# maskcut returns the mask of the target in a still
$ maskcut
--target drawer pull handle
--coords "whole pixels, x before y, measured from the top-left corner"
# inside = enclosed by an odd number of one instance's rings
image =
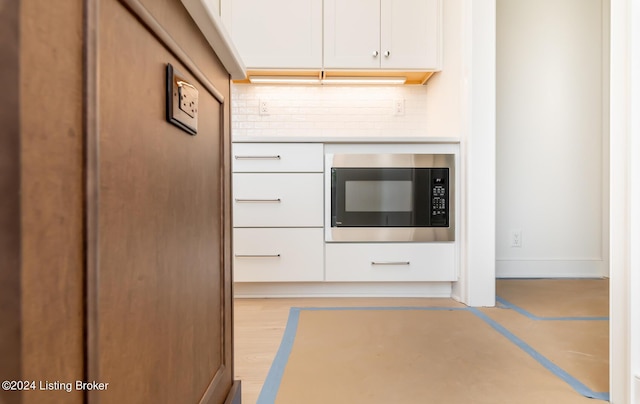
[[[245,156],[239,155],[235,155],[235,159],[238,160],[280,160],[282,156],[278,155],[274,155],[268,156],[270,155],[262,156],[257,156],[259,155],[251,156],[252,155]]]
[[[379,262],[373,261],[372,260],[371,265],[410,265],[410,261],[391,261]]]
[[[239,203],[280,203],[281,199],[280,198],[272,199],[243,199],[235,198],[235,201]]]
[[[235,257],[240,258],[278,258],[282,255],[278,254],[263,255],[239,254],[235,254]]]

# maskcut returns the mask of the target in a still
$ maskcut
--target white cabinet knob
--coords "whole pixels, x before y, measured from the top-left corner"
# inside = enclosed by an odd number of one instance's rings
[[[372,56],[374,57],[377,57],[379,54],[380,53],[376,50],[372,52]]]
[[[389,57],[390,55],[390,51],[386,50],[388,51],[385,51],[384,55],[385,57]]]

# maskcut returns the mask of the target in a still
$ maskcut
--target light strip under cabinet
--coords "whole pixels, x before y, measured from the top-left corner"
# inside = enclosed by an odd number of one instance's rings
[[[322,84],[328,84],[367,85],[401,85],[406,83],[406,77],[326,77],[322,79]]]
[[[254,84],[320,84],[321,82],[318,77],[306,76],[249,76],[249,81]]]
[[[407,79],[406,77],[358,77],[340,76],[319,78],[308,76],[250,76],[249,81],[253,84],[317,84],[340,85],[401,85],[406,83]]]

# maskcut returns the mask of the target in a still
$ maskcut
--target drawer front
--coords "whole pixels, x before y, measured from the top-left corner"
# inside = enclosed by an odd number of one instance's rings
[[[318,143],[301,144],[293,143],[234,143],[232,155],[233,161],[233,172],[323,172],[323,145]]]
[[[453,243],[421,243],[399,244],[368,244],[337,243],[326,245],[326,281],[356,281],[365,282],[388,281],[455,281],[455,249]]]
[[[323,173],[298,174],[287,173],[275,174],[242,173],[234,173],[233,178],[233,211],[234,227],[323,227]]]
[[[322,228],[278,229],[274,228],[262,229],[249,229],[235,228],[234,233],[234,282],[260,282],[269,281],[278,282],[301,281],[322,281],[324,276],[323,271],[324,245]]]

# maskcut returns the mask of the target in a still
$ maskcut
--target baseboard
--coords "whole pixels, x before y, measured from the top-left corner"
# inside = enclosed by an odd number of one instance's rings
[[[225,400],[224,404],[241,404],[241,381],[239,380],[234,380],[233,384]]]
[[[496,259],[496,277],[501,278],[597,278],[607,276],[605,261],[599,260],[518,260]]]
[[[311,283],[274,283],[270,282],[256,283],[249,283],[239,282],[234,284],[234,297],[241,298],[283,297],[287,298],[298,297],[440,297],[451,298],[451,282],[396,282],[376,283],[370,282],[366,283],[356,282],[332,283],[323,282]]]

